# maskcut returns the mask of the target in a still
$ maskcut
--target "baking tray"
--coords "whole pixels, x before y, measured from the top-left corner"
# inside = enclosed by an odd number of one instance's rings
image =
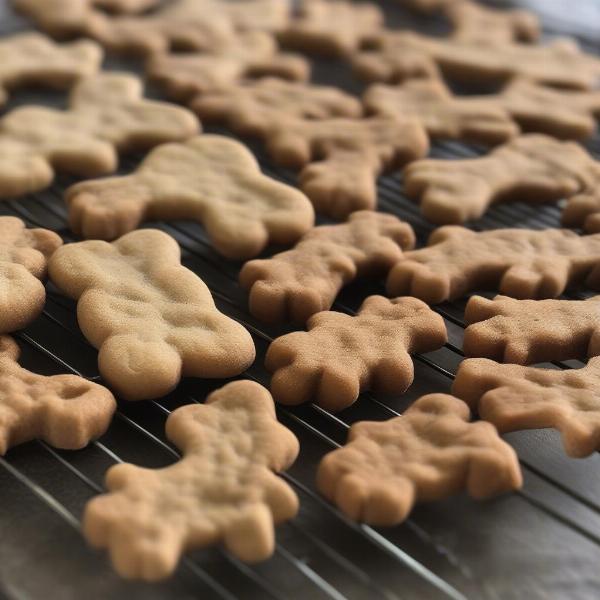
[[[58,451],[41,442],[31,442],[10,450],[0,461],[0,597],[56,600],[110,598],[147,599],[170,598],[393,599],[471,598],[476,599],[594,599],[600,597],[600,459],[598,454],[576,461],[565,456],[557,433],[545,430],[522,431],[504,436],[518,453],[525,478],[522,491],[478,503],[464,495],[416,507],[407,521],[396,528],[378,529],[352,523],[319,496],[314,485],[315,468],[323,454],[344,443],[348,426],[360,419],[383,420],[398,415],[424,392],[447,392],[462,355],[463,301],[435,307],[446,320],[450,340],[443,349],[415,357],[416,381],[404,396],[383,398],[364,393],[356,404],[336,416],[313,405],[278,409],[278,418],[298,436],[302,449],[298,460],[285,476],[302,501],[298,517],[278,528],[275,556],[260,565],[245,565],[218,547],[189,553],[171,579],[158,585],[123,581],[111,570],[105,553],[89,549],[80,534],[80,522],[85,503],[101,491],[105,470],[123,460],[147,467],[163,467],[178,459],[177,451],[164,438],[164,422],[169,413],[180,405],[199,401],[225,381],[184,380],[174,393],[159,400],[140,403],[119,402],[119,410],[107,434],[84,450],[74,452]],[[240,264],[225,260],[212,250],[200,225],[182,222],[146,224],[172,234],[181,245],[184,265],[196,272],[211,289],[219,309],[244,324],[252,332],[257,348],[257,362],[242,376],[269,384],[262,360],[269,341],[287,330],[263,325],[247,313],[247,296],[236,283]],[[95,351],[81,335],[76,322],[74,302],[61,297],[49,283],[47,306],[39,319],[15,336],[22,349],[24,366],[41,373],[77,373],[99,382]],[[600,52],[600,2],[592,0],[532,0],[519,5],[534,5],[543,19],[545,35],[575,34],[588,51]],[[19,216],[31,226],[43,226],[59,232],[67,242],[74,239],[67,228],[62,193],[75,179],[61,176],[49,190],[0,204],[0,214]],[[512,204],[494,207],[472,227],[479,230],[510,226],[540,228],[559,225],[559,207]],[[422,244],[432,228],[403,194],[401,176],[382,177],[379,183],[379,209],[411,222]],[[313,80],[358,93],[363,89],[341,61],[315,61]],[[444,33],[444,22],[416,18],[392,0],[382,3],[390,26],[406,26],[432,33]],[[350,285],[341,294],[333,309],[354,312],[367,295],[384,292],[381,282]],[[5,111],[28,102],[64,107],[66,94],[24,89],[13,96]],[[478,155],[480,148],[456,143],[435,143],[432,156],[456,158]],[[12,12],[6,0],[0,0],[0,36],[31,26]],[[294,173],[272,166],[259,145],[249,142],[266,174],[294,184]],[[104,68],[140,72],[140,63],[108,57]],[[133,171],[141,156],[123,158],[120,173]],[[587,143],[588,149],[600,159],[600,136]],[[579,365],[572,361],[554,367],[567,368]],[[149,96],[160,97],[158,90],[148,89]],[[568,297],[588,297],[582,290]],[[204,130],[227,133],[217,127]]]

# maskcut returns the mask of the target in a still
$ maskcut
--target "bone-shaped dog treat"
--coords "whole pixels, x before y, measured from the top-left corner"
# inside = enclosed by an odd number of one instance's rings
[[[323,56],[347,56],[358,49],[363,41],[367,41],[380,32],[383,26],[384,17],[381,11],[375,4],[348,2],[344,0],[305,0],[300,4],[299,15],[278,35],[284,46]]]
[[[525,10],[499,10],[485,6],[478,2],[466,0],[446,2],[441,10],[449,20],[453,29],[451,38],[472,43],[495,44],[508,43],[512,41],[531,42],[537,41],[540,36],[540,23],[535,14]]]
[[[566,453],[573,457],[585,457],[600,448],[600,357],[594,357],[582,369],[560,370],[500,364],[487,359],[469,359],[460,364],[452,390],[454,394],[464,399],[483,419],[492,423],[502,432],[534,428],[555,428],[560,431]]]
[[[486,156],[464,160],[422,160],[409,165],[404,173],[405,191],[411,197],[421,199],[421,211],[427,219],[438,224],[456,224],[481,217],[490,205],[501,201],[520,200],[532,203],[555,201],[565,197],[573,197],[575,203],[582,194],[585,198],[597,196],[600,203],[600,191],[594,191],[600,181],[600,166],[578,143],[561,141],[539,134],[529,134],[514,139],[499,147]]]
[[[230,43],[237,34],[236,30],[253,30],[276,31],[283,29],[287,25],[289,14],[289,3],[284,0],[232,0],[225,2],[217,0],[175,0],[150,15],[127,17],[108,17],[97,12],[87,21],[85,33],[96,39],[109,48],[115,51],[148,54],[162,53],[170,49],[201,50],[214,49],[217,45]]]
[[[61,238],[55,233],[45,229],[26,229],[22,221],[13,217],[0,217],[0,334],[23,328],[40,314],[45,302],[45,289],[40,280],[46,277],[47,258],[62,244]]]
[[[271,75],[301,82],[309,78],[310,67],[306,59],[296,55],[280,53],[272,36],[264,32],[254,31],[238,34],[234,41],[208,53],[159,55],[152,59],[147,66],[147,74],[161,85],[171,97],[182,100],[208,92],[227,89],[245,77]]]
[[[190,106],[200,117],[204,121],[215,121],[225,123],[230,129],[243,135],[252,135],[266,138],[275,123],[292,118],[312,120],[321,120],[336,117],[361,117],[362,107],[357,99],[336,88],[306,83],[291,82],[273,78],[265,78],[260,80],[244,82],[226,89],[201,94],[190,102]]]
[[[433,138],[446,138],[490,144],[498,144],[516,135],[519,131],[509,112],[500,105],[484,97],[454,97],[442,81],[431,79],[407,81],[403,86],[374,85],[369,88],[363,97],[363,102],[367,113],[391,116],[399,118],[413,118],[419,121]]]
[[[260,253],[268,243],[293,244],[314,225],[314,213],[310,201],[298,190],[263,175],[252,153],[239,142],[223,136],[203,135],[183,143],[160,146],[148,155],[134,174],[123,177],[95,180],[77,184],[69,189],[66,196],[70,214],[70,224],[73,231],[86,238],[111,240],[135,228],[145,219],[192,219],[203,223],[211,240],[218,251],[229,258],[248,259]]]
[[[352,213],[347,223],[337,225],[319,226],[309,231],[292,250],[275,255],[269,259],[251,261],[245,264],[240,273],[240,284],[249,291],[249,311],[256,317],[267,322],[293,321],[303,323],[313,314],[329,309],[343,286],[360,277],[382,277],[400,258],[403,250],[414,247],[415,237],[411,227],[391,215],[366,211]]]
[[[282,472],[293,463],[299,451],[298,441],[293,434],[276,420],[273,400],[266,389],[253,381],[236,381],[208,395],[204,404],[188,405],[175,410],[166,421],[166,435],[183,453],[183,459],[171,466],[160,469],[147,469],[128,464],[114,466],[107,472],[106,481],[109,493],[91,500],[86,507],[83,524],[84,534],[92,546],[109,548],[114,568],[124,577],[152,581],[165,578],[173,572],[182,553],[186,550],[205,546],[222,541],[228,550],[243,561],[256,562],[268,558],[274,550],[274,525],[292,518],[298,510],[298,498],[292,489],[273,472]]]
[[[420,123],[413,119],[400,120],[388,117],[375,117],[357,120],[338,118],[317,121],[292,118],[276,122],[267,135],[267,146],[274,161],[284,166],[302,169],[299,176],[300,186],[311,200],[317,211],[337,219],[344,219],[352,212],[363,209],[374,209],[377,200],[376,179],[381,172],[399,167],[425,155],[428,149],[428,137]]]
[[[452,396],[441,394],[430,394],[419,399],[401,416],[382,422],[358,422],[350,428],[347,445],[326,455],[318,467],[317,486],[323,495],[333,502],[351,519],[381,526],[398,524],[406,518],[416,502],[438,500],[459,492],[464,488],[474,499],[483,499],[522,487],[522,478],[517,457],[513,449],[499,437],[497,431],[491,424],[482,422],[470,423],[469,409],[465,403]]]
[[[113,13],[137,13],[156,5],[161,0],[11,0],[14,7],[32,19],[36,25],[51,35],[58,37],[71,37],[84,32],[86,25],[93,14],[94,7],[105,9]]]
[[[44,107],[28,106],[12,110],[0,120],[0,197],[8,197],[40,190],[52,183],[55,169],[86,177],[107,174],[117,169],[117,150],[145,149],[161,143],[189,138],[198,131],[198,123],[194,115],[185,109],[166,103],[142,99],[142,83],[136,76],[115,73],[98,75],[81,81],[72,91],[69,110],[61,111]]]
[[[584,301],[566,300],[518,300],[503,296],[497,296],[492,300],[474,295],[466,305],[465,321],[468,325],[464,337],[464,351],[466,356],[484,357],[508,363],[525,364],[584,358],[600,355],[600,295]]]
[[[583,52],[569,40],[559,40],[543,46],[510,43],[498,44],[480,44],[445,38],[436,38],[410,32],[382,32],[375,49],[354,54],[353,62],[354,68],[360,76],[368,80],[394,82],[411,77],[439,77],[439,69],[450,79],[462,81],[477,81],[483,83],[502,83],[519,76],[541,83],[576,89],[592,89],[600,80],[600,59]]]
[[[99,69],[102,58],[102,51],[98,45],[90,41],[82,41],[62,45],[58,45],[43,35],[36,33],[24,33],[0,39],[0,106],[7,100],[8,90],[21,85],[33,84],[37,85],[41,84],[59,88],[68,87],[82,77],[92,75]]]
[[[193,272],[181,266],[179,245],[168,234],[155,230],[140,230],[127,234],[112,244],[102,241],[89,241],[66,245],[55,252],[49,262],[50,278],[64,294],[78,301],[77,314],[81,330],[92,345],[99,349],[98,364],[101,375],[122,397],[132,400],[155,398],[170,392],[183,376],[222,378],[239,374],[253,362],[255,353],[251,337],[243,327],[217,310],[207,287]]]
[[[459,226],[445,226],[434,231],[429,238],[428,247],[404,253],[389,273],[387,287],[390,296],[411,295],[432,304],[459,298],[476,289],[498,289],[501,293],[520,299],[540,299],[557,297],[569,286],[583,283],[593,289],[600,289],[600,235],[580,236],[570,230],[558,229],[537,230],[517,229],[502,229],[478,233]]]
[[[0,455],[4,455],[10,447],[35,439],[41,439],[55,447],[63,449],[81,449],[91,441],[99,437],[107,430],[116,407],[115,399],[106,388],[75,375],[57,375],[48,377],[36,374],[20,366],[17,361],[20,354],[19,347],[10,336],[0,336]]]
[[[307,322],[307,332],[294,332],[278,338],[269,346],[265,361],[266,368],[272,372],[271,390],[276,401],[284,404],[295,405],[312,400],[324,408],[334,411],[342,410],[355,402],[361,391],[370,390],[392,394],[401,394],[413,383],[414,369],[410,354],[436,350],[447,342],[447,332],[443,318],[420,300],[408,297],[390,300],[381,296],[371,296],[365,300],[356,316],[326,311],[315,314]]]

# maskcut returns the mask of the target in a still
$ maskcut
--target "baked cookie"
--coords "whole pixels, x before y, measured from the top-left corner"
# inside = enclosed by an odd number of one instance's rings
[[[517,457],[513,449],[499,437],[495,428],[488,422],[469,423],[470,413],[468,406],[457,398],[443,394],[430,394],[419,399],[401,416],[382,422],[359,422],[351,427],[346,445],[324,456],[319,466],[317,474],[317,486],[323,495],[335,504],[351,519],[379,526],[394,525],[404,521],[417,501],[431,501],[441,499],[465,489],[474,499],[483,499],[522,487],[522,478]]]
[[[62,293],[78,301],[77,310],[78,323],[84,335],[93,346],[99,349],[98,366],[103,379],[123,398],[133,400],[157,398],[170,392],[183,376],[223,378],[239,374],[253,362],[255,354],[252,338],[246,329],[216,309],[209,290],[200,278],[180,264],[180,250],[176,241],[161,231],[148,229],[131,232],[111,244],[103,241],[89,241],[65,245],[53,255],[49,263],[50,278]]]
[[[294,462],[299,450],[298,441],[290,431],[277,422],[272,398],[265,388],[251,381],[236,381],[208,395],[204,404],[182,406],[172,413],[166,421],[166,436],[183,452],[183,458],[173,465],[160,469],[147,469],[128,464],[114,465],[105,476],[108,493],[91,500],[86,507],[83,523],[84,535],[94,547],[109,548],[114,567],[122,577],[152,581],[163,579],[172,574],[183,551],[220,542],[236,557],[249,563],[267,559],[274,550],[274,525],[292,518],[298,510],[298,498],[292,489],[274,473],[285,470]]]

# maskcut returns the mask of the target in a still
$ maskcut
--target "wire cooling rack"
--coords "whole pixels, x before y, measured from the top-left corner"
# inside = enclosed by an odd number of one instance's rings
[[[461,356],[464,301],[436,306],[449,328],[449,342],[439,351],[415,356],[415,383],[404,396],[381,398],[364,393],[356,404],[336,416],[314,405],[295,408],[278,407],[278,416],[301,440],[299,461],[282,477],[297,491],[302,505],[298,517],[277,529],[277,547],[272,560],[248,567],[218,547],[189,553],[172,579],[157,585],[121,581],[111,570],[105,554],[88,549],[80,534],[80,521],[86,501],[102,491],[103,473],[113,464],[126,461],[147,467],[162,467],[176,461],[179,453],[164,438],[164,422],[169,413],[180,405],[200,401],[224,381],[185,380],[173,394],[159,400],[140,403],[122,403],[107,434],[81,452],[56,451],[42,442],[32,442],[10,450],[0,461],[0,597],[59,599],[103,598],[304,599],[486,599],[599,598],[600,591],[600,456],[577,460],[565,457],[557,433],[537,430],[505,435],[518,453],[525,478],[522,491],[485,502],[476,502],[463,495],[441,502],[419,505],[403,525],[382,530],[352,523],[320,497],[314,487],[315,468],[323,454],[344,443],[348,427],[360,419],[383,420],[398,415],[423,393],[448,391]],[[269,341],[287,330],[261,324],[248,314],[246,294],[236,285],[240,264],[228,262],[213,251],[199,224],[177,223],[148,223],[176,237],[182,249],[183,263],[198,274],[210,288],[220,310],[247,326],[255,339],[258,359],[243,376],[268,385],[263,359]],[[15,336],[23,350],[22,364],[42,374],[75,373],[99,381],[95,351],[83,338],[77,326],[74,303],[58,294],[50,283],[47,304],[41,318]],[[567,33],[577,36],[588,51],[600,52],[600,3],[593,0],[530,0],[542,16],[546,34]],[[72,179],[60,176],[50,190],[0,204],[0,214],[17,215],[31,225],[54,229],[71,242],[62,195]],[[523,227],[540,228],[559,225],[559,207],[515,204],[493,207],[473,228]],[[400,175],[380,178],[379,209],[411,222],[422,244],[433,227],[422,219],[416,206],[404,196]],[[342,62],[322,61],[314,63],[314,80],[358,93],[362,89]],[[383,3],[390,26],[407,26],[435,33],[444,31],[444,23],[420,20],[391,1]],[[353,313],[367,295],[385,292],[381,283],[359,283],[344,289],[333,309]],[[16,94],[5,111],[25,102],[64,106],[66,94],[24,91]],[[456,143],[435,143],[432,152],[435,157],[456,158],[478,155],[478,148]],[[6,0],[0,0],[0,36],[30,26],[11,12]],[[288,183],[295,183],[294,173],[272,166],[259,145],[250,143],[265,173]],[[141,64],[108,58],[106,68],[139,72]],[[123,159],[120,173],[131,172],[141,157]],[[600,159],[600,136],[587,145]],[[551,366],[565,369],[579,364],[572,361]],[[569,297],[587,297],[583,291]]]

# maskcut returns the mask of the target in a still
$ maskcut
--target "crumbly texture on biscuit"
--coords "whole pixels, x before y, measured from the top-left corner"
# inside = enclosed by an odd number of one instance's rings
[[[95,74],[100,67],[103,54],[101,48],[92,41],[79,41],[68,44],[58,45],[42,34],[30,32],[4,37],[0,40],[0,106],[8,99],[8,90],[23,85],[44,85],[54,88],[67,88],[83,77]]]
[[[281,120],[285,122],[290,118],[312,120],[324,120],[337,117],[359,118],[362,114],[362,108],[359,100],[337,88],[308,83],[287,81],[270,77],[253,81],[245,81],[225,89],[200,94],[189,102],[189,106],[203,121],[224,123],[227,127],[242,135],[250,135],[267,139],[269,131]]]
[[[371,390],[391,394],[402,394],[412,383],[415,375],[410,353],[427,352],[441,348],[447,342],[447,332],[443,318],[421,301],[410,297],[390,299],[379,296],[371,296],[365,300],[356,316],[335,312],[324,311],[313,315],[307,323],[307,332],[294,332],[278,338],[269,346],[264,365],[272,372],[271,390],[276,401],[284,404],[295,405],[312,400],[324,408],[334,411],[342,410],[355,402],[361,391]]]
[[[0,217],[0,334],[10,332],[25,327],[41,313],[45,302],[45,289],[41,280],[45,279],[48,259],[62,243],[61,238],[54,232],[44,229],[26,229],[24,223],[17,217]]]
[[[584,368],[563,370],[500,364],[487,359],[479,358],[469,359],[460,364],[452,390],[454,394],[463,399],[485,420],[496,426],[501,433],[526,429],[551,427],[560,431],[566,453],[575,458],[587,456],[600,448],[600,357],[594,357]]]
[[[54,254],[49,263],[50,278],[62,293],[78,301],[77,315],[80,328],[91,344],[99,349],[98,366],[103,379],[123,398],[131,400],[149,399],[163,396],[173,389],[183,376],[223,378],[239,374],[253,362],[255,354],[252,338],[245,328],[217,310],[209,290],[200,278],[180,264],[180,250],[176,240],[159,230],[148,229],[131,232],[113,243],[95,240],[65,245]]]
[[[161,54],[152,58],[146,66],[146,73],[163,88],[170,97],[184,101],[200,97],[209,92],[227,91],[245,78],[272,76],[292,81],[306,81],[310,75],[310,65],[306,59],[298,55],[279,52],[273,37],[264,31],[241,32],[229,42],[205,52],[199,52],[184,54]]]
[[[215,248],[227,258],[247,259],[258,255],[268,243],[293,244],[314,225],[314,212],[310,201],[297,189],[263,175],[252,153],[241,143],[223,136],[203,135],[183,143],[160,146],[150,153],[133,175],[80,183],[70,188],[66,194],[72,231],[86,238],[112,240],[136,228],[144,220],[192,219],[203,224]]]
[[[584,300],[519,300],[504,296],[497,296],[492,300],[479,296],[472,296],[467,304],[465,312],[465,321],[468,325],[464,335],[464,354],[470,357],[483,357],[507,363],[527,364],[585,358],[600,355],[600,295]]]
[[[451,80],[494,84],[506,82],[516,77],[523,77],[544,84],[567,88],[582,89],[594,89],[600,80],[600,58],[582,52],[572,40],[561,39],[545,45],[531,45],[511,43],[497,43],[484,44],[447,38],[435,38],[408,31],[392,32],[387,31],[382,33],[372,49],[354,54],[352,62],[358,75],[371,81],[395,82],[414,77],[440,77],[440,71]]]
[[[443,394],[431,394],[420,398],[401,416],[382,422],[359,422],[351,427],[347,444],[325,456],[320,463],[317,474],[317,486],[323,495],[336,505],[351,519],[381,526],[398,524],[406,518],[416,502],[438,500],[459,492],[464,489],[475,499],[483,499],[522,487],[522,478],[517,457],[513,449],[499,437],[497,431],[491,424],[482,422],[470,423],[470,412],[468,406],[457,398]]]
[[[262,31],[275,32],[285,28],[289,20],[290,4],[284,0],[233,0],[225,2],[217,0],[175,0],[164,5],[161,9],[148,15],[114,17],[95,12],[86,21],[85,34],[94,38],[112,51],[149,55],[156,55],[170,50],[184,50],[189,51],[214,49],[220,45],[232,43],[240,31]]]
[[[485,97],[454,97],[443,82],[435,79],[416,79],[405,82],[402,86],[391,86],[383,84],[376,84],[370,87],[363,96],[363,102],[367,114],[375,114],[403,118],[414,118],[423,125],[430,137],[452,139],[494,145],[504,142],[518,134],[519,129],[511,115],[500,103],[496,103]]]
[[[95,8],[106,10],[112,13],[133,14],[138,13],[157,5],[161,0],[12,0],[13,6],[32,20],[40,28],[55,37],[71,37],[75,35],[84,33],[89,19],[93,17]]]
[[[367,119],[354,119],[336,118],[316,121],[296,118],[280,119],[269,132],[265,143],[274,161],[283,166],[301,169],[299,176],[300,187],[312,201],[316,211],[337,219],[345,219],[351,213],[358,210],[375,208],[377,196],[376,179],[382,172],[398,168],[409,162],[425,156],[429,146],[427,133],[417,120],[386,117],[374,117]]]
[[[579,205],[589,197],[597,198],[600,205],[600,192],[596,190],[600,180],[600,165],[577,143],[560,141],[542,134],[528,134],[516,138],[495,149],[489,154],[471,159],[459,160],[427,159],[415,162],[408,166],[404,173],[405,192],[411,197],[420,200],[422,213],[430,221],[437,224],[457,224],[481,217],[492,204],[507,201],[522,201],[530,203],[540,203],[570,198],[574,205]]]
[[[411,226],[393,216],[369,211],[360,211],[352,214],[346,223],[316,227],[305,234],[293,249],[262,260],[254,260],[245,264],[240,273],[240,284],[249,291],[249,310],[256,318],[268,322],[290,321],[304,323],[312,315],[330,308],[341,288],[357,278],[385,276],[389,270],[402,256],[402,250],[414,248],[415,236]]]
[[[274,550],[274,525],[292,518],[298,511],[298,498],[292,489],[274,473],[283,471],[293,463],[299,451],[298,441],[293,434],[276,420],[273,400],[266,389],[254,382],[238,381],[227,385],[208,396],[204,404],[189,405],[179,408],[170,415],[166,424],[166,435],[182,452],[183,458],[172,466],[160,469],[147,469],[128,464],[114,466],[107,472],[106,483],[109,493],[91,500],[86,507],[83,523],[84,535],[93,546],[109,549],[114,567],[122,577],[152,581],[167,578],[174,570],[183,551],[221,542],[236,557],[249,563],[267,559]]]
[[[459,298],[476,289],[498,289],[501,293],[520,299],[544,299],[557,297],[570,285],[584,284],[593,289],[600,289],[600,235],[580,236],[570,230],[560,229],[533,230],[521,229],[505,229],[477,232],[458,226],[444,226],[431,233],[427,247],[404,253],[388,275],[387,288],[390,295],[411,295],[432,304]]]
[[[55,169],[80,176],[91,177],[114,172],[118,165],[118,151],[147,149],[162,143],[186,139],[196,134],[199,126],[196,117],[186,109],[167,103],[142,99],[142,81],[135,76],[119,73],[104,73],[80,81],[72,91],[68,110],[62,111],[40,106],[24,106],[9,112],[0,119],[0,199],[42,190],[52,182]]]
[[[284,46],[312,54],[329,57],[344,57],[359,49],[362,44],[378,34],[383,29],[384,17],[382,11],[374,4],[349,2],[345,0],[302,0],[299,9],[299,13],[278,36]]]
[[[17,361],[20,353],[19,347],[10,336],[2,335],[0,339],[0,455],[4,455],[10,447],[35,439],[41,439],[59,449],[81,449],[91,441],[99,437],[107,430],[116,407],[115,399],[106,388],[74,375],[64,375],[44,376],[36,374],[20,366]]]

